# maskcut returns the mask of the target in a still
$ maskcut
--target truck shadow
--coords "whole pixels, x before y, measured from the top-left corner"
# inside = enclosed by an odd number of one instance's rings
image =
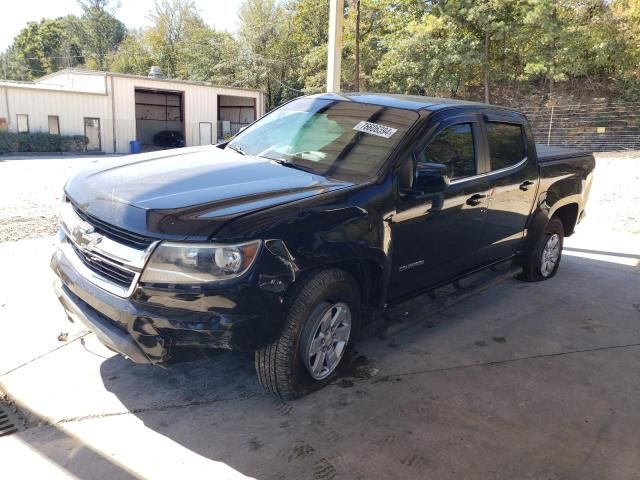
[[[449,419],[442,435],[455,431],[472,439],[489,415],[502,415],[498,410],[471,414],[464,406],[457,416],[448,411],[452,407],[445,392],[482,390],[487,398],[504,398],[504,381],[486,384],[491,365],[523,359],[632,343],[628,326],[640,310],[634,289],[628,286],[639,278],[639,268],[569,255],[555,281],[530,284],[510,280],[435,317],[432,325],[426,322],[382,340],[369,333],[357,345],[359,352],[348,358],[341,377],[326,388],[294,402],[284,402],[265,393],[254,378],[253,355],[220,351],[201,351],[179,358],[185,362],[170,364],[167,369],[136,365],[117,355],[102,363],[100,371],[105,388],[147,427],[206,458],[226,464],[244,474],[261,478],[337,478],[340,472],[348,473],[345,478],[403,471],[404,478],[422,478],[422,471],[407,471],[401,460],[411,451],[427,462],[429,454],[405,432],[426,428],[439,415]],[[537,371],[532,364],[513,378],[515,391],[521,375],[545,375],[548,369]],[[394,454],[386,453],[362,461],[371,448],[385,453],[392,438]],[[523,431],[537,428],[535,418],[521,418]],[[597,288],[605,282],[609,286],[608,293]],[[581,309],[588,297],[589,315]]]

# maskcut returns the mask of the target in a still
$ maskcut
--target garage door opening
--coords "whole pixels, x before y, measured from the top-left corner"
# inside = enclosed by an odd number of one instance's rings
[[[254,98],[223,95],[218,95],[218,141],[220,142],[234,135],[243,128],[256,120],[256,102]]]
[[[183,109],[183,92],[141,89],[135,89],[136,127],[136,136],[141,145],[142,151],[148,151],[180,147],[185,146],[184,114]]]

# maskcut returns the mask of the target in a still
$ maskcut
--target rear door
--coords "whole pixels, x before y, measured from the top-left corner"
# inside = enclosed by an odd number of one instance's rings
[[[480,252],[483,262],[492,262],[514,255],[523,238],[524,231],[537,194],[538,184],[538,170],[535,160],[534,148],[530,143],[527,133],[525,119],[518,114],[506,111],[489,111],[484,113],[482,125],[486,133],[483,137],[487,141],[488,162],[486,175],[490,189],[488,197],[488,213],[484,224],[485,248]]]
[[[481,118],[474,112],[452,116],[447,111],[441,122],[434,118],[435,125],[427,134],[416,151],[414,162],[442,163],[447,165],[452,183],[443,194],[425,196],[418,198],[400,194],[396,213],[391,224],[392,238],[393,262],[389,288],[389,299],[393,300],[438,285],[477,266],[479,260],[474,253],[483,247],[482,227],[487,210],[487,196],[489,188],[486,178],[478,173],[482,169],[483,149]]]

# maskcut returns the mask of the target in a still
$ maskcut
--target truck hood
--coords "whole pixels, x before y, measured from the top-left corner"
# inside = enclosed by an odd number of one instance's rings
[[[318,195],[352,185],[287,167],[265,159],[247,156],[210,146],[165,151],[97,161],[94,165],[71,178],[65,188],[66,195],[81,211],[111,225],[143,235],[173,239],[183,239],[187,237],[208,238],[224,224],[238,217],[264,209]]]

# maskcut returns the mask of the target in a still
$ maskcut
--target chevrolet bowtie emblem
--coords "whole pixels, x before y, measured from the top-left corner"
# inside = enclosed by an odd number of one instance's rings
[[[80,240],[80,246],[85,249],[91,250],[103,240],[103,236],[95,231],[95,229],[91,228],[82,232]]]

